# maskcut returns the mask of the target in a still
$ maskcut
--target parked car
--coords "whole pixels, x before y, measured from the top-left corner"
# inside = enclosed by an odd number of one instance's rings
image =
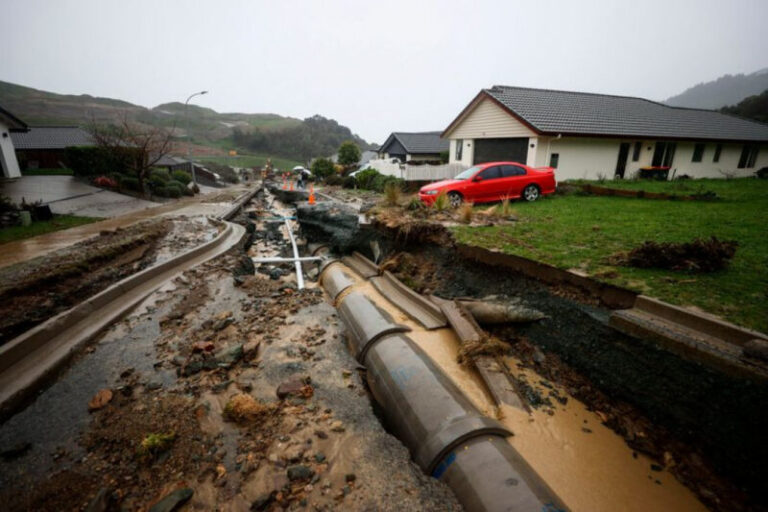
[[[439,194],[443,193],[447,194],[452,206],[458,206],[464,201],[478,203],[499,201],[507,198],[514,199],[521,198],[527,201],[534,201],[543,195],[554,194],[556,187],[553,167],[534,168],[515,162],[491,162],[474,166],[464,171],[452,179],[440,181],[422,187],[419,192],[419,199],[426,204],[431,205]]]

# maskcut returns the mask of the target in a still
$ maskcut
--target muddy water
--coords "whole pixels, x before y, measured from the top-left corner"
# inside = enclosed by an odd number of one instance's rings
[[[534,409],[531,413],[512,407],[505,407],[498,411],[486,387],[477,373],[458,364],[456,360],[459,343],[452,329],[425,330],[386,299],[368,282],[362,281],[352,270],[344,269],[357,281],[353,288],[362,291],[397,321],[412,328],[409,335],[484,414],[498,417],[515,435],[508,440],[543,478],[573,512],[627,511],[702,511],[707,510],[690,491],[665,470],[655,472],[651,468],[652,461],[641,454],[634,454],[621,437],[602,424],[599,416],[562,389],[554,386],[559,395],[568,399],[564,406],[553,399],[554,408]],[[540,384],[543,378],[531,370],[519,368],[518,361],[510,357],[505,362],[514,376],[524,380],[546,397],[551,389]]]

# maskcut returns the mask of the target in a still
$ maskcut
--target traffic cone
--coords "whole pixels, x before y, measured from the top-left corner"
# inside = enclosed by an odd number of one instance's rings
[[[282,190],[287,190],[287,181],[284,176]]]
[[[289,190],[292,191],[294,190],[294,184],[292,179],[290,182],[290,186]]]
[[[313,205],[315,204],[315,202],[314,187],[312,183],[310,186],[310,193],[308,199],[308,204]]]

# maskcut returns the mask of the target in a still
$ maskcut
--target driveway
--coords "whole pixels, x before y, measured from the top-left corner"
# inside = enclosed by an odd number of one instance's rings
[[[159,203],[144,200],[94,187],[81,182],[70,176],[23,176],[22,178],[0,184],[0,192],[4,195],[10,197],[13,202],[19,203],[24,199],[27,203],[41,201],[45,204],[49,205],[53,213],[93,217],[106,218],[118,216],[159,205]]]

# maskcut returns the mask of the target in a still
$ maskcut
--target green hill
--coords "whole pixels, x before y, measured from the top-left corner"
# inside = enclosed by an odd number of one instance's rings
[[[175,134],[181,139],[187,140],[187,125],[190,139],[199,144],[217,148],[235,148],[256,154],[280,156],[291,160],[304,161],[316,156],[326,156],[334,153],[343,140],[352,139],[363,149],[370,147],[368,143],[355,135],[346,127],[318,115],[304,120],[267,113],[219,113],[212,109],[189,104],[185,118],[185,104],[178,102],[164,103],[151,109],[120,100],[82,95],[63,95],[0,81],[0,105],[30,125],[57,124],[88,125],[93,122],[108,123],[119,121],[125,115],[134,122],[175,129]],[[322,130],[318,129],[318,119],[322,120]]]
[[[747,75],[743,74],[731,75],[727,74],[713,81],[698,84],[677,95],[665,100],[666,104],[674,106],[709,109],[715,110],[727,106],[736,104],[748,97],[759,94],[768,88],[768,67]]]

